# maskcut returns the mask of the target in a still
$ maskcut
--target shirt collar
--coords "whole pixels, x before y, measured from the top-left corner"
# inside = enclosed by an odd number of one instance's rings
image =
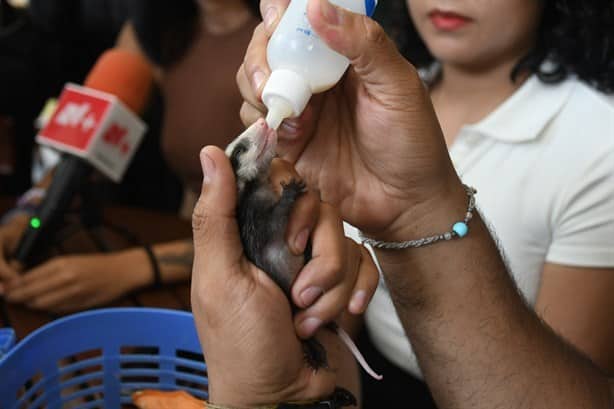
[[[570,78],[558,84],[545,84],[535,75],[531,75],[519,89],[496,109],[480,122],[462,127],[464,131],[475,132],[487,137],[505,142],[516,143],[526,142],[537,139],[545,127],[558,113],[566,103],[569,98],[577,80]],[[428,67],[422,68],[418,71],[421,78],[427,85],[433,83],[441,73],[441,65],[436,62]]]
[[[552,85],[543,83],[536,75],[532,75],[518,90],[494,111],[478,123],[465,126],[465,130],[476,132],[485,136],[505,142],[518,143],[531,141],[536,139],[550,122],[560,111],[567,102],[576,83],[576,80],[569,79],[561,83]]]

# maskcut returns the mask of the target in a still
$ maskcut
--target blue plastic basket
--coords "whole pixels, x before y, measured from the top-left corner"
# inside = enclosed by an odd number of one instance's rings
[[[201,399],[206,399],[208,383],[206,366],[204,362],[192,315],[188,313],[168,310],[141,308],[120,308],[86,312],[60,319],[41,328],[27,337],[0,360],[0,409],[21,409],[100,408],[117,409],[131,406],[130,393],[144,389],[173,390],[184,390]]]

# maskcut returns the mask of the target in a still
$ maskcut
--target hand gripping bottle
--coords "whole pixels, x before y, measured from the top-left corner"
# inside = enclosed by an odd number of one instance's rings
[[[262,99],[269,111],[266,119],[268,126],[276,130],[285,118],[297,117],[301,115],[312,95],[332,88],[341,78],[349,66],[349,60],[328,47],[313,30],[307,18],[307,5],[309,0],[292,0],[268,44],[267,57],[272,73],[263,90]],[[355,13],[372,16],[378,0],[328,0],[332,3]]]

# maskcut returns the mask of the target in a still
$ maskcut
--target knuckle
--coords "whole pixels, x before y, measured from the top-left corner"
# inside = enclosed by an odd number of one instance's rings
[[[204,209],[200,206],[197,205],[194,209],[194,211],[192,214],[192,229],[195,233],[199,233],[205,231],[207,223],[209,216],[206,215]]]
[[[69,268],[69,264],[66,258],[60,258],[60,259],[54,260],[52,264],[53,269],[59,270],[65,273],[65,274],[69,274],[71,273],[71,269]]]
[[[44,307],[44,306],[40,299],[38,298],[35,299],[27,303],[27,306],[30,308],[35,309],[39,309]]]
[[[243,63],[244,73],[245,77],[250,78],[257,71],[261,69],[260,65],[261,63],[261,51],[253,46],[247,53],[245,59]]]
[[[334,277],[338,278],[344,275],[345,271],[345,267],[344,263],[342,259],[343,258],[338,255],[330,258],[327,262],[325,267],[325,271],[328,271],[328,275]]]
[[[79,274],[77,274],[77,272],[71,269],[66,269],[65,272],[65,277],[70,281],[74,281],[78,278]]]
[[[234,218],[219,215],[205,205],[203,200],[199,199],[199,201],[195,207],[192,216],[192,227],[195,246],[200,245],[200,247],[207,248],[211,246],[202,246],[210,243],[205,237],[214,237],[220,243],[234,245],[233,240],[238,234],[236,223]],[[226,241],[231,241],[230,244]]]
[[[192,214],[192,228],[195,233],[205,231],[207,223],[209,217],[207,214],[204,202],[201,197],[197,202]]]
[[[258,38],[264,35],[266,35],[266,28],[264,22],[262,22],[258,24],[254,30],[253,38]]]
[[[247,103],[245,102],[243,102],[240,109],[240,117],[242,122],[246,127],[248,124],[249,112],[248,107],[249,107]]]
[[[325,305],[317,306],[319,305],[314,306],[313,310],[310,315],[319,318],[323,322],[329,322],[337,318],[343,311],[345,307],[344,303],[340,302],[330,302]]]
[[[245,126],[249,126],[258,120],[262,114],[250,104],[246,102],[244,102],[240,110],[240,116],[242,121]]]
[[[363,17],[362,20],[367,41],[374,46],[380,46],[388,43],[389,40],[387,35],[381,25],[372,19],[367,17]]]

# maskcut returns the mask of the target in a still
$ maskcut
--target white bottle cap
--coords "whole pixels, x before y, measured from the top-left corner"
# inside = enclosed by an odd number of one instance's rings
[[[269,112],[267,116],[267,125],[276,130],[285,118],[300,116],[304,110],[312,95],[312,92],[308,82],[300,75],[288,69],[279,69],[273,71],[263,90],[262,99],[265,105],[269,108]]]

